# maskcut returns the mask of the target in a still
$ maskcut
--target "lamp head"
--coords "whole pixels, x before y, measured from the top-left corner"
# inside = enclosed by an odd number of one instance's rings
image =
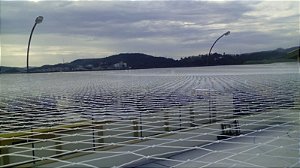
[[[40,24],[38,23],[42,23],[43,19],[43,16],[38,16],[35,21],[35,23]]]
[[[227,31],[227,32],[223,34],[226,36],[230,34],[230,31]]]

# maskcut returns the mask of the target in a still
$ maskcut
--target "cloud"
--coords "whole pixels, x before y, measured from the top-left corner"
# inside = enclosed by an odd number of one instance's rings
[[[42,65],[46,63],[60,63],[62,55],[68,62],[78,58],[89,57],[103,57],[122,52],[142,52],[159,56],[167,56],[177,59],[184,56],[203,54],[207,53],[214,40],[226,31],[231,30],[231,35],[219,41],[213,51],[223,53],[236,53],[247,52],[299,45],[298,35],[299,31],[299,2],[293,1],[276,2],[252,1],[128,1],[41,1],[37,2],[15,1],[1,1],[1,33],[2,47],[6,48],[2,54],[2,64],[12,65],[13,59],[12,55],[18,55],[23,58],[26,51],[29,34],[34,22],[35,17],[40,15],[44,16],[44,21],[36,27],[32,41],[31,55],[32,65]],[[24,66],[22,62],[13,64],[13,66]],[[38,60],[34,58],[44,58]]]
[[[274,1],[271,3],[267,1],[263,1],[252,5],[253,9],[253,10],[248,12],[243,15],[247,16],[251,16],[255,18],[255,19],[270,20],[282,18],[286,18],[294,16],[299,16],[299,7],[300,3],[298,1],[298,3],[294,1]]]

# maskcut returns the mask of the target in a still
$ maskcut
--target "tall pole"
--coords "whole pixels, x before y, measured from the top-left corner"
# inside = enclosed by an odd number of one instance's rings
[[[298,57],[296,54],[297,58],[298,70],[299,75],[300,73],[300,59],[299,48],[298,50]],[[297,51],[296,50],[296,52],[297,52]]]
[[[33,32],[37,24],[38,23],[35,23],[31,31],[31,32],[28,43],[27,54],[27,73],[29,73],[29,52],[31,40]]]
[[[35,21],[35,23],[31,31],[28,43],[27,54],[27,73],[29,73],[29,52],[30,46],[32,35],[37,24],[41,23],[43,19],[43,16],[38,16]]]
[[[226,36],[230,34],[230,31],[227,31],[227,32],[223,34],[215,41],[211,47],[209,53],[209,57],[211,55],[211,51],[214,46],[218,40],[222,38],[224,36]]]

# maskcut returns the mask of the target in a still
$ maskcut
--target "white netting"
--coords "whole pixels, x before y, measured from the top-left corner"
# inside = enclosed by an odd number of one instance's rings
[[[62,73],[38,74],[8,75],[1,74],[0,117],[0,166],[75,167],[204,167],[264,167],[268,166],[285,167],[299,167],[299,97],[300,79],[294,65],[288,64],[282,67],[274,66],[234,66],[222,67],[169,69],[122,71]]]

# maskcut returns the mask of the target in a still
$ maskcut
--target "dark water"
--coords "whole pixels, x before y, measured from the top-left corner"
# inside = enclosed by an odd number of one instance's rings
[[[85,119],[99,120],[108,119],[127,119],[150,113],[158,113],[161,109],[170,108],[183,107],[195,102],[204,103],[211,103],[212,99],[217,99],[225,95],[229,99],[232,105],[232,113],[236,114],[240,114],[252,112],[261,112],[269,109],[290,108],[299,100],[300,78],[297,65],[293,63],[283,63],[279,64],[257,65],[226,66],[187,68],[176,68],[156,69],[138,70],[83,72],[55,73],[31,74],[0,74],[0,122],[1,132],[26,129],[30,127],[45,127],[79,121]]]

